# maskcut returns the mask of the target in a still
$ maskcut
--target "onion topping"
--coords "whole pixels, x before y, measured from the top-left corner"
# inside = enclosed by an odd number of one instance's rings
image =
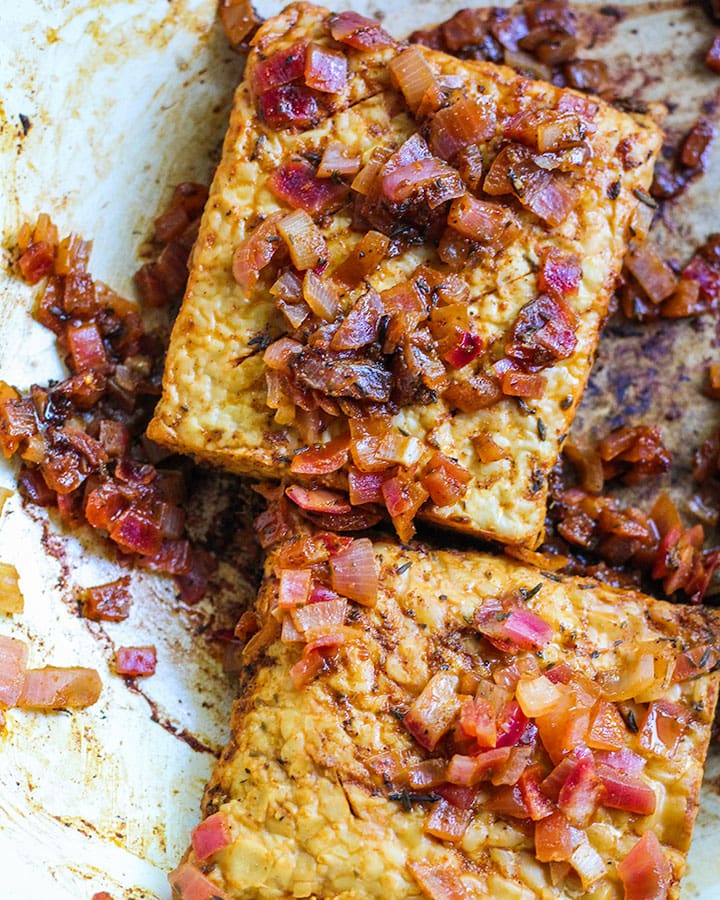
[[[366,606],[374,606],[377,601],[378,583],[378,571],[370,539],[363,538],[354,541],[345,549],[330,559],[331,582],[333,589],[340,594]]]
[[[63,668],[50,666],[40,669],[27,669],[22,689],[16,705],[21,708],[54,709],[83,708],[94,704],[99,698],[102,686],[98,673],[93,669],[77,667]]]
[[[344,53],[313,43],[309,47],[307,53],[304,72],[305,82],[308,86],[316,90],[327,93],[339,93],[345,88],[348,79],[347,72],[347,59]]]

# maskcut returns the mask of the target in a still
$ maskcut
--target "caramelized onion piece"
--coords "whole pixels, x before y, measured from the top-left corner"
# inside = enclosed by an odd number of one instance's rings
[[[649,241],[639,244],[631,242],[629,251],[625,259],[625,264],[642,286],[652,303],[658,304],[670,297],[677,288],[678,280],[668,265],[664,262],[655,248]]]
[[[344,53],[311,42],[307,52],[304,70],[305,83],[311,88],[326,93],[339,93],[345,88],[348,79],[347,70],[347,59]]]
[[[260,21],[252,5],[251,0],[221,0],[219,7],[219,13],[223,29],[230,44],[234,47],[238,47],[250,34]]]
[[[27,664],[28,654],[28,648],[24,642],[4,635],[0,635],[0,710],[13,707],[17,704],[22,692]]]
[[[334,40],[360,50],[378,49],[393,46],[396,42],[384,30],[376,20],[365,17],[355,12],[345,11],[331,16],[329,20],[330,32]]]
[[[409,47],[403,51],[389,62],[389,67],[392,78],[400,89],[411,111],[416,112],[427,91],[436,85],[435,76],[422,51],[417,47]]]
[[[286,215],[277,224],[277,230],[287,246],[294,266],[300,271],[314,269],[325,264],[328,256],[328,250],[325,238],[308,213],[302,209],[298,209],[291,213]]]
[[[244,239],[233,254],[232,271],[235,281],[247,290],[251,290],[257,282],[260,272],[272,259],[279,248],[278,229],[278,223],[285,217],[284,213],[277,212],[270,215]]]
[[[79,667],[63,668],[49,666],[41,669],[28,669],[25,674],[24,684],[16,705],[22,708],[51,709],[83,708],[94,704],[99,698],[102,686],[98,673],[93,669]]]
[[[347,597],[366,606],[373,606],[377,603],[378,581],[378,572],[371,541],[365,538],[361,538],[353,541],[348,548],[330,558],[331,581],[333,589],[343,596]]]
[[[348,146],[339,141],[330,141],[326,146],[316,173],[319,178],[327,178],[345,175],[355,175],[360,169],[361,162],[358,154]]]
[[[19,578],[17,570],[15,566],[5,563],[0,563],[0,611],[6,613],[14,614],[23,612],[24,608],[24,598],[19,586]]]

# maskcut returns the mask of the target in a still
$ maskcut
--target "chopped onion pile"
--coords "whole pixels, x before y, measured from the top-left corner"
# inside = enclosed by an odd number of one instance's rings
[[[634,484],[667,470],[671,460],[657,427],[627,426],[613,431],[602,440],[597,449],[571,443],[566,449],[566,456],[580,474],[581,486],[567,488],[558,478],[553,481],[550,514],[557,537],[550,540],[554,552],[569,555],[576,546],[584,556],[588,551],[613,568],[601,565],[591,567],[589,573],[616,584],[633,585],[632,575],[622,575],[632,566],[660,582],[662,590],[668,597],[681,590],[693,604],[701,602],[720,563],[720,552],[716,549],[704,550],[705,531],[702,523],[686,528],[672,499],[665,493],[659,494],[649,514],[635,507],[623,508],[618,500],[601,494],[605,480],[619,477],[627,483]],[[712,438],[696,453],[695,477],[703,484],[714,477],[717,467],[720,439]],[[702,498],[697,496],[695,507],[703,510]],[[715,520],[711,511],[711,526]]]
[[[627,258],[618,294],[622,311],[627,318],[648,322],[663,318],[689,318],[717,311],[720,300],[720,236],[712,233],[678,275],[663,261],[658,252],[649,241],[633,248]]]
[[[463,59],[479,59],[518,67],[555,84],[593,93],[606,92],[609,83],[606,65],[600,60],[579,58],[575,18],[566,0],[542,0],[532,5],[518,2],[509,7],[462,9],[444,23],[434,28],[413,33],[409,40],[458,56]]]
[[[483,602],[474,619],[473,628],[497,649],[480,651],[485,667],[459,673],[437,670],[406,709],[401,719],[416,747],[412,764],[380,766],[384,788],[393,799],[429,806],[424,832],[454,845],[462,842],[477,806],[525,823],[526,834],[533,834],[538,860],[568,864],[587,888],[605,873],[605,865],[589,840],[587,829],[601,816],[603,808],[621,810],[635,816],[653,816],[658,802],[654,787],[644,774],[647,759],[672,756],[689,727],[690,713],[684,706],[664,699],[645,700],[650,688],[667,689],[665,649],[655,648],[657,658],[647,653],[651,686],[646,679],[643,656],[627,655],[617,679],[601,672],[593,679],[565,663],[547,666],[540,652],[556,639],[554,629],[531,609],[530,600],[540,586],[529,587],[514,594]],[[679,656],[674,666],[681,676],[695,677],[687,655]],[[630,702],[636,716],[632,729],[622,716],[617,701]],[[423,871],[418,879],[421,884],[434,876]],[[634,858],[631,852],[626,868],[631,872]]]
[[[181,472],[162,466],[166,454],[143,437],[160,387],[162,362],[158,337],[146,333],[137,307],[92,278],[87,271],[89,245],[73,234],[60,241],[49,217],[41,214],[35,227],[23,226],[18,238],[18,270],[33,283],[46,279],[35,313],[37,320],[55,333],[71,373],[67,379],[44,388],[36,385],[25,398],[10,386],[0,382],[0,446],[6,456],[19,455],[23,461],[18,481],[21,494],[32,503],[55,508],[70,525],[88,524],[109,536],[122,558],[134,557],[145,567],[175,575],[184,598],[193,603],[204,594],[210,569],[208,554],[192,547],[185,536],[183,504],[184,488]],[[181,295],[187,275],[187,258],[208,192],[202,185],[183,183],[176,188],[169,208],[155,222],[156,241],[163,247],[156,262],[145,265],[136,276],[138,287],[147,305],[166,305]],[[88,617],[116,620],[126,617],[129,598],[107,586],[106,598],[89,591],[83,601]],[[46,263],[38,267],[41,250]]]
[[[317,532],[284,544],[274,558],[275,571],[277,578],[277,593],[273,596],[268,617],[259,631],[257,619],[248,624],[246,615],[239,622],[234,635],[242,639],[252,636],[245,646],[243,657],[246,662],[276,636],[279,622],[281,642],[301,646],[301,656],[290,672],[294,686],[299,689],[308,684],[333,656],[339,646],[357,638],[357,632],[347,624],[350,601],[365,607],[374,607],[378,596],[378,569],[371,542],[367,539],[350,539],[333,533]],[[307,497],[296,493],[305,489],[295,488],[296,499],[315,508],[336,504],[339,496],[329,491],[306,491]]]

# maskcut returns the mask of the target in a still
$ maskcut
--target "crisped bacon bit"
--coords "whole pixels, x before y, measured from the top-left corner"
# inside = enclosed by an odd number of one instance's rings
[[[329,20],[330,32],[334,40],[360,50],[380,49],[394,46],[395,42],[384,30],[377,21],[351,11],[347,11],[331,16]]]
[[[33,285],[53,273],[55,248],[51,243],[44,241],[31,243],[18,259],[18,265],[21,275],[26,282]]]
[[[260,22],[250,0],[222,0],[219,6],[219,13],[224,32],[230,44],[234,47],[239,47]]]
[[[383,498],[396,530],[401,541],[409,541],[415,533],[413,522],[418,511],[428,498],[430,493],[407,473],[400,473],[383,481],[382,488]]]
[[[444,673],[435,673],[403,718],[405,726],[419,744],[429,750],[434,750],[441,738],[451,727],[460,709],[460,700],[457,694],[458,682],[457,676]]]
[[[304,69],[304,78],[307,86],[316,90],[327,93],[339,93],[344,89],[347,83],[347,59],[344,53],[311,42],[307,52]]]
[[[325,662],[322,653],[318,650],[312,650],[306,654],[305,651],[299,661],[292,666],[290,670],[291,679],[296,690],[299,690],[311,682],[315,676],[324,668]]]
[[[85,589],[82,594],[82,611],[84,617],[96,621],[121,621],[127,618],[129,614],[131,599],[128,588],[130,581],[129,576],[124,576],[112,582]]]
[[[520,397],[524,399],[539,399],[543,397],[547,383],[547,379],[544,375],[536,374],[531,374],[510,370],[503,373],[501,380],[501,389],[504,395]]]
[[[537,859],[541,862],[565,861],[570,859],[576,847],[580,845],[583,835],[579,829],[573,828],[561,812],[555,812],[537,822],[535,828],[535,847]]]
[[[260,95],[257,100],[259,118],[273,128],[280,129],[291,127],[302,129],[311,127],[319,121],[321,112],[317,97],[312,90],[304,85],[294,84],[289,84],[270,90]]]
[[[653,830],[647,830],[617,867],[618,874],[624,886],[626,900],[666,900],[673,876],[670,864],[664,853],[659,841]]]
[[[115,670],[117,674],[128,677],[149,676],[155,673],[157,659],[155,646],[145,646],[143,647],[121,647],[116,651],[115,660]]]
[[[604,787],[596,772],[592,757],[588,756],[578,760],[574,768],[570,771],[561,788],[557,800],[559,809],[573,826],[579,828],[586,828],[592,821],[604,795]]]
[[[458,502],[465,494],[471,478],[471,473],[456,461],[439,452],[435,452],[425,467],[421,480],[423,487],[428,491],[431,501],[437,506],[442,507],[451,505]]]
[[[66,337],[71,356],[72,368],[75,372],[90,370],[102,372],[108,368],[108,357],[102,337],[98,327],[95,323],[88,322],[80,325],[69,325],[66,331]]]
[[[443,396],[450,407],[465,413],[471,413],[481,409],[489,408],[502,399],[503,394],[497,379],[485,372],[479,372],[462,381],[454,381],[445,389]]]
[[[279,198],[295,209],[301,209],[313,215],[335,209],[342,203],[348,191],[347,185],[325,178],[319,178],[314,167],[307,161],[298,159],[282,164],[273,171],[267,181],[267,187]]]
[[[474,738],[479,746],[485,748],[494,748],[497,740],[497,726],[495,710],[490,701],[482,697],[477,697],[465,702],[461,708],[460,725],[464,733],[469,737]]]
[[[693,126],[684,139],[680,151],[680,162],[685,166],[692,169],[698,168],[703,169],[705,164],[705,159],[711,143],[715,135],[715,128],[708,119],[700,118]]]
[[[415,861],[409,861],[407,866],[425,896],[431,900],[470,900],[470,896],[465,889],[458,874],[447,868],[445,864],[441,866]]]
[[[256,283],[261,272],[271,261],[280,247],[278,232],[278,223],[287,216],[283,213],[278,212],[270,215],[253,230],[236,249],[233,255],[232,266],[233,277],[245,290],[252,290]]]
[[[401,166],[382,176],[382,191],[392,203],[400,204],[421,193],[430,208],[433,209],[449,200],[463,196],[465,189],[456,171],[441,160],[432,157],[413,162]]]
[[[468,147],[490,139],[495,135],[497,117],[495,105],[486,97],[474,98],[462,97],[449,106],[438,110],[430,122],[430,148],[434,154],[449,162],[453,161],[459,153]]]

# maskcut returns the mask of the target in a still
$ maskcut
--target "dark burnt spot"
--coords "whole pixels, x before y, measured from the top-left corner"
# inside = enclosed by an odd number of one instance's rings
[[[30,119],[26,114],[19,114],[19,118],[23,136],[27,135],[32,126],[32,123]]]

